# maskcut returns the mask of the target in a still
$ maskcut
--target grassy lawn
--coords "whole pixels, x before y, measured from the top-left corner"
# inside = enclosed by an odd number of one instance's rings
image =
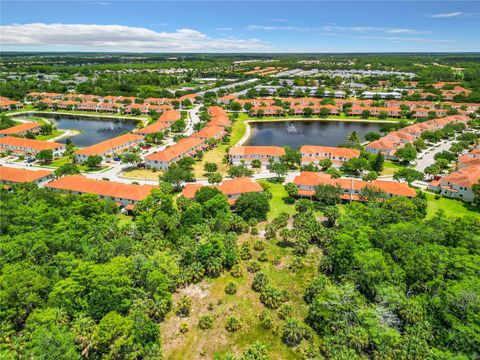
[[[297,350],[288,347],[282,343],[281,338],[282,328],[284,321],[279,319],[276,310],[268,310],[259,300],[259,294],[254,292],[251,288],[254,275],[246,271],[246,261],[241,261],[244,270],[242,278],[233,278],[228,272],[215,279],[209,279],[180,290],[174,297],[174,304],[184,295],[189,296],[192,300],[192,308],[190,316],[186,318],[177,317],[174,311],[169,313],[166,320],[161,325],[162,346],[165,359],[184,359],[199,358],[212,359],[214,354],[234,353],[238,356],[242,350],[259,340],[267,346],[269,355],[272,359],[301,359],[300,355]],[[262,271],[266,273],[272,285],[278,288],[285,289],[289,292],[290,298],[289,302],[294,308],[293,316],[299,319],[303,319],[307,313],[307,306],[302,298],[305,288],[317,272],[317,267],[322,255],[319,249],[313,246],[305,258],[303,268],[296,272],[292,272],[288,267],[293,258],[292,248],[279,247],[274,241],[267,241],[265,249],[268,258],[268,262],[260,262]],[[263,310],[267,310],[278,330],[266,330],[260,326],[258,316]],[[234,333],[230,333],[225,330],[225,324],[228,317],[234,315],[241,321],[242,328]],[[199,329],[197,324],[200,316],[209,314],[213,319],[213,328],[206,330]],[[233,295],[228,295],[224,292],[225,284],[230,281],[237,283],[237,293]],[[239,240],[239,244],[247,241],[252,244],[258,239],[249,235],[243,235]],[[181,322],[187,322],[189,331],[182,334],[179,330]],[[256,260],[260,252],[254,250],[252,259]],[[280,260],[277,266],[271,261],[275,258]]]
[[[205,152],[201,161],[196,162],[193,167],[194,173],[195,178],[203,178],[205,173],[204,168],[205,163],[210,162],[217,164],[218,168],[217,172],[221,173],[224,177],[227,176],[229,165],[222,162],[225,156],[225,152],[229,145],[221,144],[214,148]]]
[[[283,212],[290,214],[295,214],[295,204],[285,204],[283,198],[288,196],[283,184],[278,184],[274,183],[264,180],[260,180],[259,183],[267,186],[269,190],[272,194],[272,198],[270,201],[270,210],[268,214],[268,221],[276,217]]]
[[[37,141],[38,140],[42,140],[45,141],[56,137],[61,135],[65,133],[65,131],[61,130],[54,130],[51,134],[47,135],[40,135],[36,136]]]
[[[405,167],[397,163],[389,161],[385,161],[384,164],[384,169],[381,173],[380,175],[393,175],[395,171],[399,170],[400,169]]]
[[[132,217],[124,214],[118,214],[116,215],[115,215],[119,220],[118,224],[121,226],[128,225],[132,223]]]
[[[120,173],[120,176],[137,179],[144,180],[158,180],[158,177],[164,172],[160,171],[153,171],[152,169],[132,168],[124,171]]]
[[[428,203],[427,210],[427,214],[426,218],[430,218],[434,216],[437,210],[443,210],[447,216],[454,217],[461,217],[471,215],[478,217],[480,220],[480,211],[472,208],[468,204],[461,201],[460,200],[450,199],[442,197],[438,199],[435,199],[435,195],[430,193],[426,193]]]

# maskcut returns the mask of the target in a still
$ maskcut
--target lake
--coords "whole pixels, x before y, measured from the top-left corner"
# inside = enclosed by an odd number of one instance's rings
[[[250,122],[252,132],[249,138],[244,145],[268,146],[289,146],[293,148],[297,148],[303,145],[312,145],[335,146],[346,142],[346,137],[353,131],[358,132],[364,141],[364,135],[369,132],[378,132],[382,123],[375,123],[344,121],[287,121],[283,122]]]
[[[124,120],[92,117],[72,115],[56,114],[37,114],[33,113],[19,115],[18,118],[40,117],[53,121],[58,129],[72,129],[80,131],[80,133],[76,135],[58,140],[61,143],[65,143],[68,138],[78,147],[86,147],[112,138],[120,135],[125,132],[133,130],[136,126],[137,122],[132,120]]]

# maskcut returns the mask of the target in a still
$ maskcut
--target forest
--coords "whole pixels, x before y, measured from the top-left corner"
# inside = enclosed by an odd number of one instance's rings
[[[201,188],[192,200],[177,196],[169,185],[161,183],[159,188],[137,206],[130,222],[118,215],[115,204],[90,195],[64,195],[26,184],[0,191],[0,359],[158,359],[168,350],[162,340],[172,331],[180,338],[193,329],[185,321],[192,317],[192,298],[187,295],[178,296],[185,288],[219,281],[227,274],[233,279],[225,285],[222,302],[232,298],[242,285],[261,308],[254,324],[248,324],[243,315],[235,312],[226,318],[213,316],[214,303],[201,316],[195,327],[206,339],[215,330],[223,342],[212,354],[190,352],[187,358],[244,359],[477,359],[480,352],[480,221],[474,216],[448,217],[441,212],[426,218],[426,201],[421,193],[416,199],[396,198],[381,201],[372,196],[369,202],[319,207],[309,200],[297,200],[295,215],[282,214],[266,222],[269,192],[243,195],[232,210],[226,198],[217,189]],[[279,268],[285,259],[274,257],[266,249],[290,254],[289,277],[299,282],[308,258],[316,261],[299,293],[286,290],[287,281],[274,283],[269,267]],[[255,326],[262,330],[259,336],[250,338],[238,349],[235,336]],[[181,324],[173,330],[166,323],[173,319]]]

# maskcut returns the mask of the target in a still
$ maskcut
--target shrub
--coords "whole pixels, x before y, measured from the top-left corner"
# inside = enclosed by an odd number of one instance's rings
[[[253,260],[249,262],[247,266],[247,270],[252,273],[255,273],[259,271],[261,267],[260,268],[260,264],[257,261]]]
[[[250,260],[252,256],[252,250],[249,243],[243,243],[240,249],[240,256],[242,260]]]
[[[283,342],[289,346],[295,346],[299,345],[302,340],[303,340],[305,331],[304,330],[304,326],[298,319],[289,318],[283,328],[283,332],[282,337]]]
[[[260,301],[268,308],[272,309],[276,309],[280,307],[282,303],[288,301],[289,296],[287,291],[278,289],[268,284],[261,293],[260,297]]]
[[[291,197],[284,197],[283,200],[285,204],[294,204],[295,202],[295,198]]]
[[[299,257],[300,256],[295,256],[289,266],[289,269],[293,272],[295,272],[299,270],[303,267],[303,258]]]
[[[190,314],[191,308],[191,304],[192,302],[190,298],[186,296],[183,296],[179,301],[177,308],[176,314],[179,316],[184,317],[188,317]]]
[[[251,227],[250,233],[253,235],[258,235],[258,231],[257,227]]]
[[[235,282],[231,281],[229,281],[225,286],[225,293],[229,294],[230,295],[234,295],[237,291],[237,284]]]
[[[189,327],[187,322],[182,322],[180,325],[180,331],[181,333],[185,333],[189,331]]]
[[[269,312],[265,311],[261,311],[263,312],[259,315],[260,324],[264,329],[268,330],[272,329],[274,324],[273,321],[273,320]]]
[[[225,327],[228,332],[235,332],[241,329],[241,324],[239,320],[234,316],[232,316],[228,318],[226,323],[226,327]]]
[[[230,273],[234,278],[239,278],[243,276],[243,269],[241,265],[240,264],[236,264],[231,268]]]
[[[268,278],[266,274],[262,272],[257,272],[259,273],[255,274],[252,285],[252,289],[257,292],[261,292],[267,286],[269,282]]]
[[[254,245],[254,250],[259,251],[261,251],[265,249],[265,243],[261,240],[257,240],[255,244]]]
[[[268,261],[267,253],[264,251],[260,253],[258,259],[258,261],[264,262]]]
[[[292,313],[293,313],[293,309],[292,305],[288,304],[282,304],[279,309],[278,311],[278,315],[281,320],[284,320],[290,317],[291,317]]]
[[[198,323],[198,327],[203,330],[205,330],[213,328],[213,317],[209,315],[204,315],[202,316],[201,316]]]

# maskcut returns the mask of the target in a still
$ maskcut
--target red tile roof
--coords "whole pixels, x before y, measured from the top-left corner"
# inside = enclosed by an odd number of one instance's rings
[[[0,138],[0,147],[11,146],[25,147],[32,149],[36,151],[55,149],[62,147],[65,147],[65,144],[58,143],[54,142],[49,142],[45,141],[14,137],[7,136]]]
[[[260,184],[247,177],[242,177],[229,180],[225,180],[219,185],[209,185],[207,186],[216,188],[220,191],[227,196],[242,194],[252,192],[263,192],[263,189]],[[188,198],[194,198],[196,193],[199,189],[203,187],[201,184],[187,184],[182,191],[182,195]]]
[[[129,133],[116,137],[82,149],[75,152],[75,154],[84,155],[102,155],[109,150],[114,148],[123,146],[131,142],[139,142],[143,140],[143,136]]]
[[[183,154],[188,155],[189,151],[190,153],[196,150],[192,150],[205,142],[198,138],[189,137],[182,139],[176,144],[156,153],[150,154],[145,157],[146,160],[169,161],[178,157]]]
[[[175,110],[168,110],[161,114],[159,121],[166,122],[174,122],[180,119],[181,118],[181,114],[179,111]]]
[[[355,149],[338,147],[319,146],[305,145],[300,148],[301,155],[312,154],[323,154],[325,153],[331,156],[339,157],[343,157],[348,159],[355,158],[360,156],[360,151]]]
[[[143,128],[135,130],[134,132],[141,134],[149,134],[153,133],[162,132],[166,130],[171,127],[171,123],[168,123],[160,121],[157,121]]]
[[[116,198],[138,201],[145,199],[150,194],[152,190],[158,188],[157,186],[128,184],[118,182],[102,180],[98,180],[87,178],[81,175],[68,175],[51,182],[45,185],[47,188],[84,193],[89,193]]]
[[[48,176],[52,174],[52,172],[47,170],[30,170],[19,168],[0,166],[0,181],[5,181],[18,183],[31,182],[41,179]]]
[[[0,134],[5,135],[13,135],[29,131],[34,129],[38,129],[42,126],[40,124],[32,122],[26,122],[28,123],[23,123],[6,129],[0,130]]]
[[[266,156],[279,157],[285,155],[285,149],[281,147],[273,146],[232,146],[229,151],[229,155],[234,156],[246,156],[261,155]]]
[[[216,138],[221,137],[224,132],[225,131],[223,127],[217,126],[206,126],[197,132],[192,134],[191,136],[195,138],[201,138],[205,139]]]

